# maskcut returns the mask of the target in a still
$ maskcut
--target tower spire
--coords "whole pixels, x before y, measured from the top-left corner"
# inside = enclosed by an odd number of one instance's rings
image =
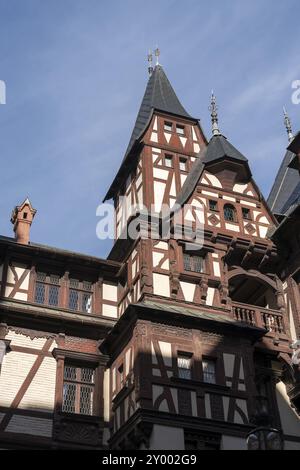
[[[288,137],[289,142],[291,142],[294,138],[294,134],[293,136],[291,121],[289,116],[287,112],[285,107],[283,107],[284,117],[284,123],[287,131]]]
[[[218,107],[216,102],[216,98],[214,94],[214,91],[212,91],[211,100],[211,105],[209,106],[209,110],[211,111],[212,131],[213,136],[221,135],[218,124]]]
[[[150,76],[152,75],[153,71],[153,66],[152,62],[153,60],[153,55],[151,50],[150,49],[147,57],[148,59],[148,72]]]

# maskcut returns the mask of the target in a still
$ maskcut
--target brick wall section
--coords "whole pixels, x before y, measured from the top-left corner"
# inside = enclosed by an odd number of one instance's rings
[[[65,340],[65,344],[64,348],[71,351],[77,351],[85,353],[95,354],[99,354],[99,348],[98,350],[99,343],[98,341],[90,340],[83,338],[67,336]]]

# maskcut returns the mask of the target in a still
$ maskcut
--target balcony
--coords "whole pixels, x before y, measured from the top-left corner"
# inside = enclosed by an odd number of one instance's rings
[[[283,315],[280,311],[239,303],[233,302],[232,305],[232,310],[233,316],[235,320],[268,330],[267,336],[286,336],[286,330]]]

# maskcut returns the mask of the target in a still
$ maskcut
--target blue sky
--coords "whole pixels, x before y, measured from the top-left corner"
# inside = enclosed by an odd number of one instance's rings
[[[32,241],[104,257],[109,253],[110,243],[96,239],[96,207],[101,201],[124,155],[147,80],[146,56],[149,48],[158,44],[161,50],[161,62],[181,101],[190,114],[200,118],[206,134],[210,135],[209,98],[212,87],[217,95],[221,130],[248,158],[256,180],[266,197],[287,145],[287,139],[283,125],[282,108],[285,104],[291,116],[295,130],[300,129],[300,107],[291,103],[291,82],[300,78],[299,42],[298,38],[300,10],[299,0],[274,1],[268,0],[237,1],[165,0],[140,1],[130,0],[0,0],[0,79],[7,83],[7,105],[0,105],[0,155],[1,161],[0,234],[12,235],[12,227],[9,221],[12,208],[28,195],[38,211],[31,232]]]

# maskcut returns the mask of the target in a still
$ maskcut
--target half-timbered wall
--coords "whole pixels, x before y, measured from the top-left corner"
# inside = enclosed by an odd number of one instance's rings
[[[55,335],[27,330],[10,328],[5,337],[10,343],[10,352],[5,355],[1,368],[0,381],[0,408],[1,412],[0,433],[26,434],[39,437],[52,438],[52,416],[54,408],[56,376],[56,362],[52,354],[53,349],[57,346]]]

